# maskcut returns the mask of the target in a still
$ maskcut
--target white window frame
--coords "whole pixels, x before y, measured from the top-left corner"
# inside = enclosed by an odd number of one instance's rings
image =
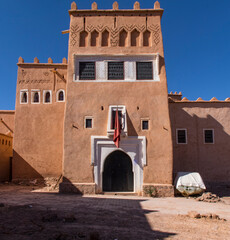
[[[214,134],[214,129],[212,128],[206,128],[204,129],[203,130],[203,143],[206,144],[214,144],[215,143]],[[211,143],[206,143],[205,140],[205,130],[211,130],[212,132],[213,142]]]
[[[94,125],[93,117],[91,116],[85,116],[84,119],[84,128],[87,129],[93,129]],[[87,128],[86,125],[86,120],[89,120],[87,119],[91,119],[92,123],[92,127],[91,128]]]
[[[20,91],[20,104],[28,104],[29,102],[29,93],[28,89],[23,89],[21,90]],[[25,92],[27,95],[27,102],[22,102],[22,96]]]
[[[150,129],[150,122],[149,118],[141,118],[141,130],[144,131],[149,131]],[[143,129],[143,121],[148,121],[148,129]]]
[[[59,89],[56,94],[56,102],[65,102],[65,90],[63,89]],[[60,101],[58,98],[59,94],[62,90],[63,92],[64,100]]]
[[[184,145],[188,143],[187,133],[187,129],[185,128],[177,128],[176,131],[176,143],[179,144],[183,144],[181,145],[185,144]],[[185,143],[179,143],[178,140],[178,131],[180,130],[184,130],[185,131],[185,135],[186,141]]]
[[[52,104],[52,91],[50,90],[43,90],[43,104]],[[45,97],[47,92],[51,93],[50,94],[50,102],[45,102]]]
[[[129,82],[160,82],[159,73],[159,53],[155,54],[137,55],[126,56],[124,55],[111,56],[101,55],[74,55],[74,67],[73,82]],[[153,70],[153,79],[149,80],[136,80],[136,62],[152,62]],[[113,61],[118,62],[124,62],[124,79],[120,80],[108,80],[108,63]],[[79,70],[80,62],[95,62],[95,80],[79,80]]]
[[[117,109],[122,112],[122,116],[121,125],[124,126],[124,129],[121,130],[121,135],[124,136],[128,136],[127,127],[127,122],[126,107],[123,105],[112,105],[110,106],[109,107],[109,112],[107,128],[107,136],[113,136],[115,130],[111,128],[112,126],[111,127],[112,119],[112,111],[116,111]]]
[[[31,92],[31,104],[40,104],[41,100],[41,95],[40,97],[41,93],[40,95],[40,90],[38,89],[32,89]],[[37,92],[39,96],[39,102],[33,102],[33,96],[35,92]]]

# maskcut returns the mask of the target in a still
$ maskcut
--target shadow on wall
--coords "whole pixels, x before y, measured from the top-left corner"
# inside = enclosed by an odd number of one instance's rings
[[[220,186],[221,183],[226,186],[226,183],[230,188],[230,166],[229,162],[230,150],[230,135],[227,133],[230,132],[229,118],[230,114],[230,108],[223,108],[223,103],[188,103],[169,103],[171,125],[172,127],[173,151],[173,173],[175,178],[177,172],[199,172],[201,175],[205,183],[208,191],[216,185]],[[176,129],[187,129],[187,144],[177,144]],[[213,129],[214,143],[204,143],[204,129]],[[204,116],[206,113],[206,117],[198,117],[200,116]],[[225,126],[221,125],[225,122]]]
[[[15,182],[23,180],[27,179],[26,180],[28,181],[32,179],[39,179],[39,181],[44,182],[44,179],[42,175],[40,174],[27,162],[15,151],[13,149],[13,153],[12,172],[12,180]]]

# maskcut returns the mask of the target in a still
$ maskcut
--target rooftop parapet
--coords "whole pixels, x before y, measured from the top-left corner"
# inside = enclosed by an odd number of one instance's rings
[[[36,57],[34,58],[34,62],[32,63],[25,63],[23,58],[21,57],[19,57],[17,65],[29,65],[27,64],[32,65],[67,65],[67,59],[65,57],[62,59],[62,63],[53,63],[53,62],[52,58],[48,58],[48,62],[46,63],[40,63],[38,58]]]
[[[71,3],[71,8],[69,11],[70,16],[72,13],[85,14],[94,12],[100,12],[100,14],[106,13],[105,14],[123,13],[138,12],[138,13],[143,12],[147,12],[154,13],[152,12],[159,13],[162,17],[163,11],[164,10],[160,8],[160,4],[157,0],[154,4],[154,5],[153,9],[142,9],[140,8],[140,4],[137,0],[134,4],[133,7],[133,9],[119,9],[119,5],[117,1],[115,1],[112,6],[112,9],[100,10],[98,10],[98,6],[96,2],[93,2],[91,6],[91,9],[79,10],[76,3],[74,2]]]

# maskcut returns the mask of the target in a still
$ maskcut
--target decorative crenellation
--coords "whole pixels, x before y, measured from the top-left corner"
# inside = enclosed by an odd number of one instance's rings
[[[115,1],[112,5],[112,10],[115,10],[113,11],[119,10],[119,5],[117,1]],[[159,1],[156,1],[154,4],[154,8],[152,9],[157,10],[163,10],[160,8],[160,4]],[[72,2],[71,5],[71,11],[76,11],[78,10],[77,5],[75,2]],[[140,10],[140,4],[137,0],[134,4],[133,9],[136,10]],[[98,9],[97,4],[96,2],[93,2],[91,6],[91,10],[95,10],[94,11]]]
[[[227,98],[223,101],[218,100],[216,97],[211,98],[209,101],[204,100],[200,97],[196,100],[195,101],[191,100],[188,100],[188,98],[184,97],[181,99],[177,98],[180,96],[182,96],[181,92],[178,94],[176,91],[175,93],[171,92],[168,95],[170,103],[171,102],[195,102],[193,103],[198,102],[204,103],[213,102],[219,102],[221,103],[226,102],[230,102],[230,98]]]
[[[18,64],[24,64],[24,63],[24,59],[21,57],[19,57],[18,62]],[[38,58],[36,57],[35,56],[33,64],[34,63],[39,64],[43,64],[45,63],[40,63]],[[49,57],[48,60],[48,64],[53,64],[53,62],[52,58]],[[67,59],[64,57],[62,60],[62,64],[67,64]],[[25,63],[25,64],[29,64],[27,63]],[[58,64],[60,64],[59,62]]]
[[[110,27],[102,25],[103,24],[97,25],[93,25],[91,24],[87,25],[85,29],[76,24],[77,25],[72,25],[70,28],[70,45],[72,46],[76,46],[74,45],[80,46],[80,42],[81,34],[88,35],[96,32],[98,33],[102,33],[105,31],[109,32],[110,38],[110,46],[114,47],[119,46],[119,42],[120,34],[125,31],[127,33],[126,36],[127,37],[129,32],[131,35],[136,31],[140,34],[142,34],[144,41],[148,43],[143,45],[146,46],[156,46],[160,43],[161,39],[161,32],[160,25],[156,24],[152,24],[146,27],[146,25],[136,24],[126,24],[119,27]],[[88,38],[84,38],[84,41],[89,41],[88,40]],[[81,46],[87,46],[86,42]],[[145,34],[146,32],[150,34]],[[142,45],[140,44],[139,46],[144,46]],[[145,38],[149,38],[150,39],[145,39]],[[151,37],[148,35],[152,35]],[[94,46],[96,45],[92,45],[90,46]],[[149,42],[152,41],[152,43]]]

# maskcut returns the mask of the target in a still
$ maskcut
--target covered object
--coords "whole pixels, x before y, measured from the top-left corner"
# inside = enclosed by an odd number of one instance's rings
[[[174,184],[177,190],[184,196],[185,196],[202,193],[206,188],[202,179],[199,173],[197,172],[178,172],[175,180]]]

